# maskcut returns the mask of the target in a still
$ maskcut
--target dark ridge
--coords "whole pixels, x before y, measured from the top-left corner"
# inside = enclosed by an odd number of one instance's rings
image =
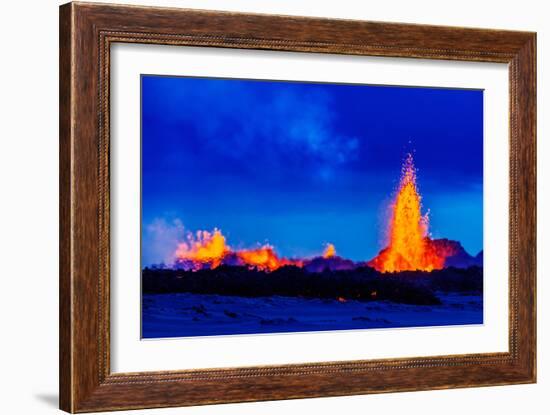
[[[365,301],[384,300],[398,303],[422,305],[436,305],[441,303],[436,294],[437,291],[471,293],[482,293],[483,281],[482,269],[478,267],[471,267],[467,269],[449,268],[431,272],[413,271],[389,274],[382,274],[372,268],[364,266],[355,269],[334,271],[327,269],[322,272],[315,273],[293,266],[284,266],[272,272],[267,272],[245,267],[223,265],[214,269],[206,269],[195,271],[145,268],[142,272],[142,293],[189,293],[252,297],[281,296]]]

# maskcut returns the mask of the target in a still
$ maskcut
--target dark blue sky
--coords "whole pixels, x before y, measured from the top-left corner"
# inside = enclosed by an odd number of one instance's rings
[[[444,237],[457,240],[473,255],[482,249],[483,179],[483,92],[478,90],[327,84],[173,77],[142,76],[142,162],[143,264],[169,260],[171,247],[184,231],[220,228],[233,248],[245,248],[269,241],[283,256],[308,256],[321,252],[326,242],[335,243],[338,254],[356,260],[370,260],[383,247],[387,208],[399,179],[401,163],[408,151],[413,151],[424,208],[430,210],[430,232],[434,238]]]

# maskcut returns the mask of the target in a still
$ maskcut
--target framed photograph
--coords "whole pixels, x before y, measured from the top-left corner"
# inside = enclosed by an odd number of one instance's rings
[[[536,34],[524,32],[82,3],[70,3],[60,7],[60,407],[68,413],[527,383],[536,382],[536,161]]]

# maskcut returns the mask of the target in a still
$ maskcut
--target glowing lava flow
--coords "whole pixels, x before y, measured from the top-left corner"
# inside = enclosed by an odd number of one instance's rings
[[[259,269],[272,271],[286,265],[292,265],[302,267],[303,261],[294,259],[280,258],[275,252],[273,247],[269,245],[265,245],[260,248],[236,251],[237,256],[245,265]]]
[[[220,265],[224,256],[230,252],[229,248],[226,244],[225,238],[219,230],[215,228],[213,232],[203,231],[199,231],[194,235],[190,233],[187,236],[187,241],[180,243],[177,248],[175,254],[176,259],[181,262],[188,262],[193,269],[197,269],[202,267],[207,264],[214,268]]]
[[[442,269],[445,264],[446,257],[452,254],[451,250],[445,250],[428,237],[428,216],[421,213],[421,197],[418,191],[416,179],[416,170],[414,166],[412,155],[408,154],[403,166],[400,184],[392,208],[392,214],[389,226],[389,245],[379,253],[377,257],[370,261],[368,265],[382,272],[395,272],[413,270],[431,271],[435,269]]]
[[[430,271],[443,268],[448,257],[458,253],[460,244],[443,239],[433,241],[428,235],[428,216],[422,214],[421,198],[417,186],[416,171],[411,153],[406,157],[402,170],[400,183],[392,206],[391,219],[388,226],[389,244],[373,259],[365,264],[381,272],[420,271]],[[188,233],[185,241],[179,244],[175,252],[175,266],[189,270],[212,269],[221,265],[244,266],[265,271],[273,271],[281,267],[289,265],[306,268],[319,258],[307,259],[292,259],[279,257],[272,245],[264,245],[257,248],[234,250],[227,245],[225,237],[219,229],[215,229],[211,232],[199,231],[194,234]],[[332,262],[342,258],[336,257],[336,250],[333,244],[327,244],[321,258]]]
[[[195,234],[189,233],[186,241],[179,244],[175,253],[176,263],[184,268],[195,270],[206,268],[216,268],[222,264],[246,266],[267,271],[273,271],[285,265],[303,266],[303,260],[280,258],[276,253],[273,247],[268,245],[253,249],[233,250],[226,244],[226,240],[220,230],[214,228],[214,232],[203,231],[199,231]]]

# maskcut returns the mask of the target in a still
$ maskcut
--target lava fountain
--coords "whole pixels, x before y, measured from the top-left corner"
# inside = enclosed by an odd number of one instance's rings
[[[392,215],[388,226],[389,242],[388,246],[380,252],[381,253],[367,264],[381,272],[396,272],[413,270],[430,271],[443,268],[447,256],[453,254],[443,249],[428,236],[428,214],[422,214],[421,196],[418,190],[416,172],[412,155],[409,152],[403,164],[400,183],[392,207]]]
[[[175,253],[177,260],[182,262],[186,262],[193,265],[192,268],[200,268],[207,264],[214,268],[220,265],[223,259],[230,251],[225,238],[219,229],[214,229],[214,232],[203,231],[199,231],[195,234],[189,233],[187,236],[186,241],[179,243]]]
[[[332,258],[336,256],[336,249],[334,245],[335,244],[329,243],[326,246],[324,251],[322,255],[324,259]]]
[[[177,266],[180,266],[186,269],[197,270],[207,268],[213,269],[223,264],[230,265],[246,266],[266,271],[273,271],[283,266],[291,265],[301,267],[303,266],[303,261],[298,259],[280,258],[271,245],[264,245],[258,248],[235,250],[228,246],[225,237],[219,229],[215,229],[211,232],[207,231],[199,231],[194,234],[188,233],[184,242],[179,243],[174,255]]]
[[[388,245],[373,259],[365,264],[383,273],[407,271],[430,271],[443,268],[448,257],[456,254],[461,245],[444,239],[432,240],[428,233],[428,214],[422,214],[421,196],[418,190],[416,172],[412,155],[408,154],[403,164],[400,181],[395,198],[391,206],[391,218],[388,225]],[[218,228],[211,231],[199,231],[195,233],[187,233],[185,241],[178,244],[174,254],[176,267],[193,270],[214,269],[221,265],[242,266],[265,271],[273,271],[284,266],[294,266],[302,268],[315,259],[297,259],[280,257],[273,246],[267,244],[250,249],[232,249],[227,243],[225,237]],[[322,259],[329,260],[337,259],[335,245],[328,243],[322,255]]]

